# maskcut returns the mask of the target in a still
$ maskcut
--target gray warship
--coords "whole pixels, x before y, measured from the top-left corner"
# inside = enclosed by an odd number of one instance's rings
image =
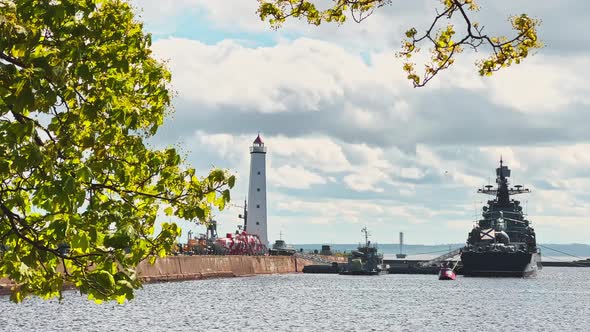
[[[377,252],[377,247],[371,244],[371,243],[368,239],[369,233],[365,227],[361,231],[365,237],[365,245],[359,245],[358,250],[353,250],[348,258],[348,263],[342,267],[339,273],[341,275],[375,275],[387,273],[387,269],[383,265],[383,255]]]
[[[280,239],[275,241],[275,242],[269,250],[269,255],[274,256],[291,256],[295,254],[296,250],[291,246],[286,244],[286,243],[282,238],[282,231],[280,234]]]
[[[496,169],[496,177],[497,189],[490,185],[478,190],[478,193],[496,196],[494,200],[488,200],[487,206],[483,206],[482,218],[469,234],[466,246],[461,250],[462,273],[466,276],[519,277],[533,276],[542,268],[540,251],[537,246],[535,232],[531,225],[530,221],[526,219],[519,201],[510,198],[509,196],[531,192],[519,184],[509,188],[510,169],[500,160],[500,167]]]

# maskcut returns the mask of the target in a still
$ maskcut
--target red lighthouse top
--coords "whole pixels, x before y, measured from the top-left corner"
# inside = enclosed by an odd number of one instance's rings
[[[256,138],[253,143],[258,145],[262,145],[264,144],[259,134],[258,135]]]
[[[260,134],[258,134],[258,135],[254,141],[253,140],[253,144],[250,148],[250,152],[253,153],[261,153],[265,154],[266,152],[266,148],[260,136]]]

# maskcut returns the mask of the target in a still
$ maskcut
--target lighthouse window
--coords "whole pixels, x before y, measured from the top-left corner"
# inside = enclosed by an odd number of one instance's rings
[[[260,205],[258,203],[256,207],[259,208],[260,208]]]
[[[261,223],[257,222],[256,221],[256,225],[259,225]]]
[[[259,171],[256,173],[259,175],[262,173]]]
[[[257,188],[258,193],[260,190],[260,188]]]

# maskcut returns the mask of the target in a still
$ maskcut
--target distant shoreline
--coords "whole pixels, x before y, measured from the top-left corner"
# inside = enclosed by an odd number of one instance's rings
[[[590,257],[590,245],[577,243],[567,244],[547,244],[541,243],[539,246],[543,257],[568,257],[568,260],[585,259]],[[403,249],[403,253],[409,255],[439,255],[449,251],[463,247],[465,243],[454,243],[450,244],[439,244],[435,245],[421,244],[404,244]],[[297,250],[303,249],[305,251],[309,251],[320,250],[322,245],[329,244],[333,252],[343,252],[357,249],[358,243],[344,244],[336,244],[324,243],[322,244],[291,244]],[[385,255],[399,253],[399,243],[380,243],[376,242],[374,243],[379,249],[379,251]]]

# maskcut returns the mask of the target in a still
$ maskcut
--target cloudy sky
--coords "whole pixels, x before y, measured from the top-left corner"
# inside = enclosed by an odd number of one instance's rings
[[[542,243],[590,243],[589,207],[590,167],[590,133],[588,129],[590,96],[590,35],[583,24],[590,21],[590,5],[585,0],[479,0],[482,7],[476,18],[490,32],[506,32],[508,15],[525,12],[543,20],[539,33],[546,47],[520,65],[507,69],[490,78],[479,78],[473,61],[486,54],[465,52],[454,67],[435,78],[425,88],[413,89],[405,78],[399,60],[395,58],[404,31],[413,26],[423,30],[432,20],[438,0],[396,1],[360,24],[311,26],[294,20],[275,32],[256,16],[257,0],[140,0],[134,2],[147,31],[153,34],[155,55],[166,62],[173,75],[174,111],[153,141],[157,145],[180,145],[188,162],[204,175],[213,165],[228,169],[239,177],[232,195],[235,204],[241,205],[247,191],[249,159],[248,148],[259,131],[267,146],[269,237],[273,242],[281,231],[288,243],[354,243],[361,240],[360,228],[367,225],[375,242],[397,242],[397,233],[404,230],[408,244],[463,243],[487,197],[474,193],[492,178],[501,154],[513,173],[512,183],[526,185],[534,192],[520,197]],[[217,214],[221,234],[236,229],[241,208],[233,207]],[[202,227],[183,225],[201,233]]]

